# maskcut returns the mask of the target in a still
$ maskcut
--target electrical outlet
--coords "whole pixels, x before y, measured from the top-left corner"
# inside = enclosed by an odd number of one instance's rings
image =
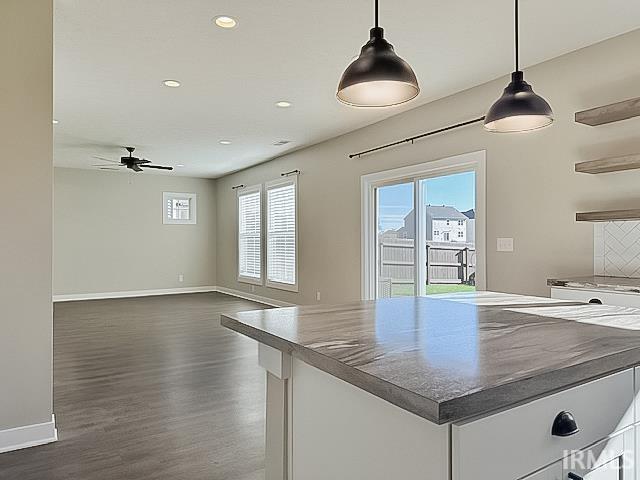
[[[513,252],[514,250],[514,239],[512,238],[497,238],[497,251],[500,252]]]
[[[316,294],[316,300],[319,301],[321,300],[321,295],[320,291],[317,291]]]
[[[178,280],[179,282],[183,282],[184,280],[184,276],[183,274],[179,274],[178,276]]]

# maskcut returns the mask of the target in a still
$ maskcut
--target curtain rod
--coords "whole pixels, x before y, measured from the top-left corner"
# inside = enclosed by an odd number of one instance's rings
[[[478,118],[455,124],[438,129],[427,132],[401,140],[393,142],[356,153],[349,154],[348,158],[360,157],[363,155],[371,153],[388,148],[390,148],[405,143],[412,143],[416,140],[462,127],[484,121],[485,117],[483,116]]]

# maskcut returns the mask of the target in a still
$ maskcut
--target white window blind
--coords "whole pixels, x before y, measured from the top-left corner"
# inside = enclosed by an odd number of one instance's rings
[[[250,280],[258,281],[262,279],[261,264],[261,192],[259,188],[246,191],[242,191],[238,193],[238,275],[240,279],[244,278]]]
[[[194,193],[163,192],[163,224],[196,224],[196,201],[197,195]]]
[[[190,200],[187,198],[180,199],[176,198],[168,199],[167,206],[168,210],[167,215],[170,219],[175,220],[189,220],[190,216]]]
[[[267,281],[294,287],[297,285],[296,270],[297,255],[296,236],[296,183],[295,178],[285,182],[280,182],[267,186]]]

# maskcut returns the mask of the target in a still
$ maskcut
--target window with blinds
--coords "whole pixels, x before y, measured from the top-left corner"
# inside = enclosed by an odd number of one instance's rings
[[[238,192],[238,280],[253,283],[261,283],[262,278],[261,257],[261,188],[259,186],[245,189]]]
[[[163,220],[163,224],[196,224],[196,201],[197,195],[194,193],[163,192],[163,211],[164,209]]]
[[[297,201],[296,190],[297,186],[296,177],[267,184],[266,188],[267,210],[266,220],[267,224],[267,284],[271,286],[293,290],[297,290],[297,256],[296,215]]]

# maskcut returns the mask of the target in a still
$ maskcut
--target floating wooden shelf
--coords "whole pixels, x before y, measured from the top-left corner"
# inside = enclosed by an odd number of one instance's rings
[[[635,98],[612,104],[594,108],[584,111],[576,112],[575,117],[575,122],[593,126],[611,123],[631,118],[640,115],[640,97]]]
[[[636,169],[640,168],[640,154],[634,154],[625,156],[605,158],[596,160],[581,162],[575,164],[575,171],[582,173],[597,174]]]
[[[610,221],[636,220],[640,220],[640,209],[630,209],[626,210],[599,211],[576,213],[576,221],[587,221],[591,222]]]

